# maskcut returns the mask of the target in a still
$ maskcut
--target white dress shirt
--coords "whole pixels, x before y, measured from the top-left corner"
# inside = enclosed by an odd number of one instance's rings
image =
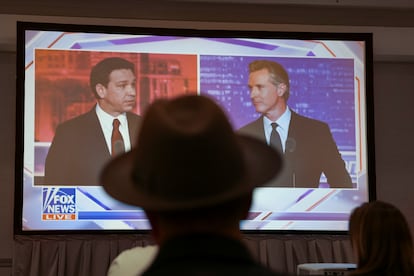
[[[109,150],[110,154],[112,154],[111,149],[111,140],[113,125],[113,120],[117,118],[120,122],[119,130],[120,130],[125,146],[125,151],[129,151],[131,148],[131,144],[130,140],[128,124],[126,114],[124,113],[116,117],[115,117],[105,112],[97,103],[96,108],[96,113],[98,117],[101,127],[102,131],[103,131],[106,143]]]
[[[291,117],[291,112],[289,108],[287,108],[285,112],[280,116],[278,120],[274,121],[272,121],[268,118],[265,116],[263,116],[263,121],[265,134],[267,143],[270,144],[270,137],[272,129],[271,123],[276,122],[278,125],[277,129],[276,129],[279,134],[281,140],[283,151],[284,153],[286,148],[286,144]]]

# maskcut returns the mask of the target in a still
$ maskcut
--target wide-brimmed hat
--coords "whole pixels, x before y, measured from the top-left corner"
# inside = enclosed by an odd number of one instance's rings
[[[166,211],[181,210],[217,205],[249,193],[257,186],[261,186],[277,175],[282,165],[282,160],[280,155],[265,143],[252,137],[237,134],[233,129],[224,111],[211,99],[205,96],[187,95],[168,100],[164,99],[154,101],[148,108],[144,115],[136,147],[130,151],[111,160],[105,167],[101,175],[101,182],[106,192],[114,198],[125,203],[141,207],[148,210],[162,210]]]

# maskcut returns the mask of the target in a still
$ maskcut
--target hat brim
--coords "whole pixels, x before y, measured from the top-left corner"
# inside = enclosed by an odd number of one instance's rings
[[[182,210],[194,208],[200,208],[219,204],[236,198],[251,192],[256,186],[266,186],[266,183],[276,177],[282,168],[282,159],[279,153],[258,139],[240,134],[235,134],[242,150],[245,168],[245,172],[237,185],[232,189],[224,193],[211,197],[192,199],[188,199],[180,201],[169,201],[164,198],[160,198],[148,193],[135,184],[132,178],[132,172],[135,152],[136,148],[111,160],[104,168],[101,175],[101,182],[105,190],[109,195],[118,200],[127,204],[137,206],[149,210],[169,211],[176,210]]]

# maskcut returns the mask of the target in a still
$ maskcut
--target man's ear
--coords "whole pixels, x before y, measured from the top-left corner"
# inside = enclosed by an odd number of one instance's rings
[[[279,83],[277,86],[278,96],[281,97],[286,93],[287,87],[285,83]]]
[[[106,87],[103,85],[99,83],[97,85],[96,83],[95,89],[97,94],[100,99],[104,98],[104,97],[106,93]]]

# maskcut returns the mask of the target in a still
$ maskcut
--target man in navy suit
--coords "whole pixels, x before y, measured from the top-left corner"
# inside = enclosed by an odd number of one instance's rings
[[[90,86],[97,100],[97,104],[88,112],[58,125],[46,159],[44,185],[100,185],[99,180],[100,171],[115,153],[112,149],[111,139],[114,119],[118,119],[120,123],[119,129],[123,142],[122,148],[126,151],[130,150],[136,140],[141,117],[131,112],[136,104],[136,82],[135,65],[127,60],[116,57],[111,57],[101,61],[93,67],[90,76]]]
[[[318,188],[322,172],[326,177],[330,188],[352,188],[353,184],[344,162],[331,133],[329,127],[326,123],[299,115],[288,107],[287,102],[289,95],[289,77],[283,66],[275,62],[266,60],[256,60],[249,64],[249,82],[250,96],[256,111],[262,114],[260,118],[240,128],[239,132],[248,134],[264,140],[269,144],[272,131],[272,123],[277,123],[276,131],[280,138],[281,150],[284,155],[285,166],[282,172],[269,186],[282,187],[295,187]]]

